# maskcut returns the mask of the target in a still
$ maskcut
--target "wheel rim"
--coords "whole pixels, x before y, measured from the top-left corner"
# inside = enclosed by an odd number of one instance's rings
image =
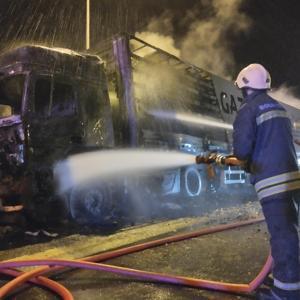
[[[101,223],[105,219],[105,215],[107,212],[108,207],[106,206],[111,202],[107,197],[105,188],[95,187],[78,188],[73,189],[69,197],[69,207],[71,216],[76,222],[81,223]]]
[[[94,189],[89,191],[84,199],[84,205],[87,211],[91,214],[95,216],[100,216],[102,211],[103,211],[104,197],[103,192],[102,192],[98,190]]]
[[[185,180],[185,189],[187,193],[190,197],[194,197],[200,195],[202,187],[202,182],[201,175],[198,169],[192,167],[187,169],[186,169],[184,178]]]

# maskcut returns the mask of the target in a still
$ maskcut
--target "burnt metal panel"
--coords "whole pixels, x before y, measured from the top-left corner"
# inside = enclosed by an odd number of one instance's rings
[[[123,112],[126,116],[126,122],[128,126],[130,145],[133,146],[137,146],[137,130],[136,111],[134,98],[133,93],[133,85],[131,63],[129,48],[129,43],[127,37],[119,37],[113,41],[113,45],[114,53],[118,68],[119,79],[120,83],[119,86],[123,88],[119,91],[120,95],[120,101],[122,101],[121,107],[123,107]]]
[[[0,69],[4,69],[11,66],[22,65],[22,66],[29,65],[33,68],[33,66],[46,69],[53,73],[68,73],[75,77],[81,77],[87,80],[94,80],[104,76],[103,71],[103,63],[98,56],[84,54],[84,55],[66,49],[54,48],[49,48],[41,46],[24,46],[5,53],[0,56]]]

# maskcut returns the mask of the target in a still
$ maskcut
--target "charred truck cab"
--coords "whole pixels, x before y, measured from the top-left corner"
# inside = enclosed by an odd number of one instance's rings
[[[75,220],[82,223],[107,223],[113,219],[114,211],[124,199],[130,198],[130,184],[128,180],[122,181],[117,189],[104,182],[83,189],[75,188],[66,195],[63,202],[56,196],[53,178],[53,164],[71,154],[105,148],[126,147],[169,149],[191,153],[196,155],[209,151],[216,151],[227,154],[231,152],[231,129],[234,115],[242,101],[241,95],[232,83],[211,74],[147,43],[134,37],[125,36],[116,39],[96,55],[82,54],[65,49],[36,46],[27,46],[12,50],[0,56],[0,171],[0,198],[3,207],[15,206],[23,202],[41,215],[48,214],[59,203],[64,203],[65,211]],[[149,201],[155,199],[163,202],[172,197],[184,203],[188,199],[201,200],[202,195],[208,191],[214,191],[229,184],[245,182],[245,173],[238,169],[226,169],[220,172],[214,181],[209,179],[203,166],[196,165],[181,169],[174,169],[155,173],[140,179],[144,182],[135,186],[145,187],[140,193],[142,199],[149,195]],[[57,209],[53,215],[59,216]]]
[[[79,54],[69,50],[48,48],[39,46],[27,46],[10,51],[0,57],[0,109],[1,169],[0,196],[3,207],[8,207],[25,202],[29,206],[39,205],[44,214],[51,205],[51,201],[55,201],[56,196],[54,191],[52,169],[54,163],[71,153],[91,150],[95,148],[113,147],[114,143],[110,105],[106,85],[106,78],[102,61],[96,56]]]

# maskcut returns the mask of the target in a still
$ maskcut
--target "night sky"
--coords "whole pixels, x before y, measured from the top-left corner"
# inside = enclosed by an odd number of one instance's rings
[[[297,87],[300,92],[300,0],[285,1],[281,0],[223,0],[223,3],[240,2],[239,11],[242,16],[246,16],[250,24],[246,31],[236,31],[235,27],[242,21],[237,14],[222,34],[222,38],[233,57],[234,63],[227,71],[233,78],[241,68],[251,62],[260,62],[269,69],[272,76],[274,86],[284,84]],[[0,0],[0,50],[28,42],[40,43],[52,46],[66,47],[78,50],[84,50],[85,40],[85,0]],[[215,13],[210,0],[91,0],[91,48],[95,51],[101,41],[121,32],[128,32],[133,33],[146,30],[149,22],[167,16],[170,28],[168,33],[168,26],[156,26],[155,30],[172,37],[175,42],[175,46],[180,47],[184,39],[191,27],[197,20],[201,21],[213,16]]]

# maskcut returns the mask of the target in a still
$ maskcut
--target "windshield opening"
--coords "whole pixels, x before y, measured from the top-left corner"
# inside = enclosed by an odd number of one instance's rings
[[[37,79],[35,85],[35,112],[41,116],[46,117],[44,116],[58,117],[73,116],[77,114],[77,99],[74,86],[58,79],[44,76]]]
[[[22,103],[22,98],[24,90],[25,75],[14,75],[16,76],[5,77],[0,79],[0,105],[3,105],[11,107],[11,110],[12,114],[19,114],[21,113]]]

